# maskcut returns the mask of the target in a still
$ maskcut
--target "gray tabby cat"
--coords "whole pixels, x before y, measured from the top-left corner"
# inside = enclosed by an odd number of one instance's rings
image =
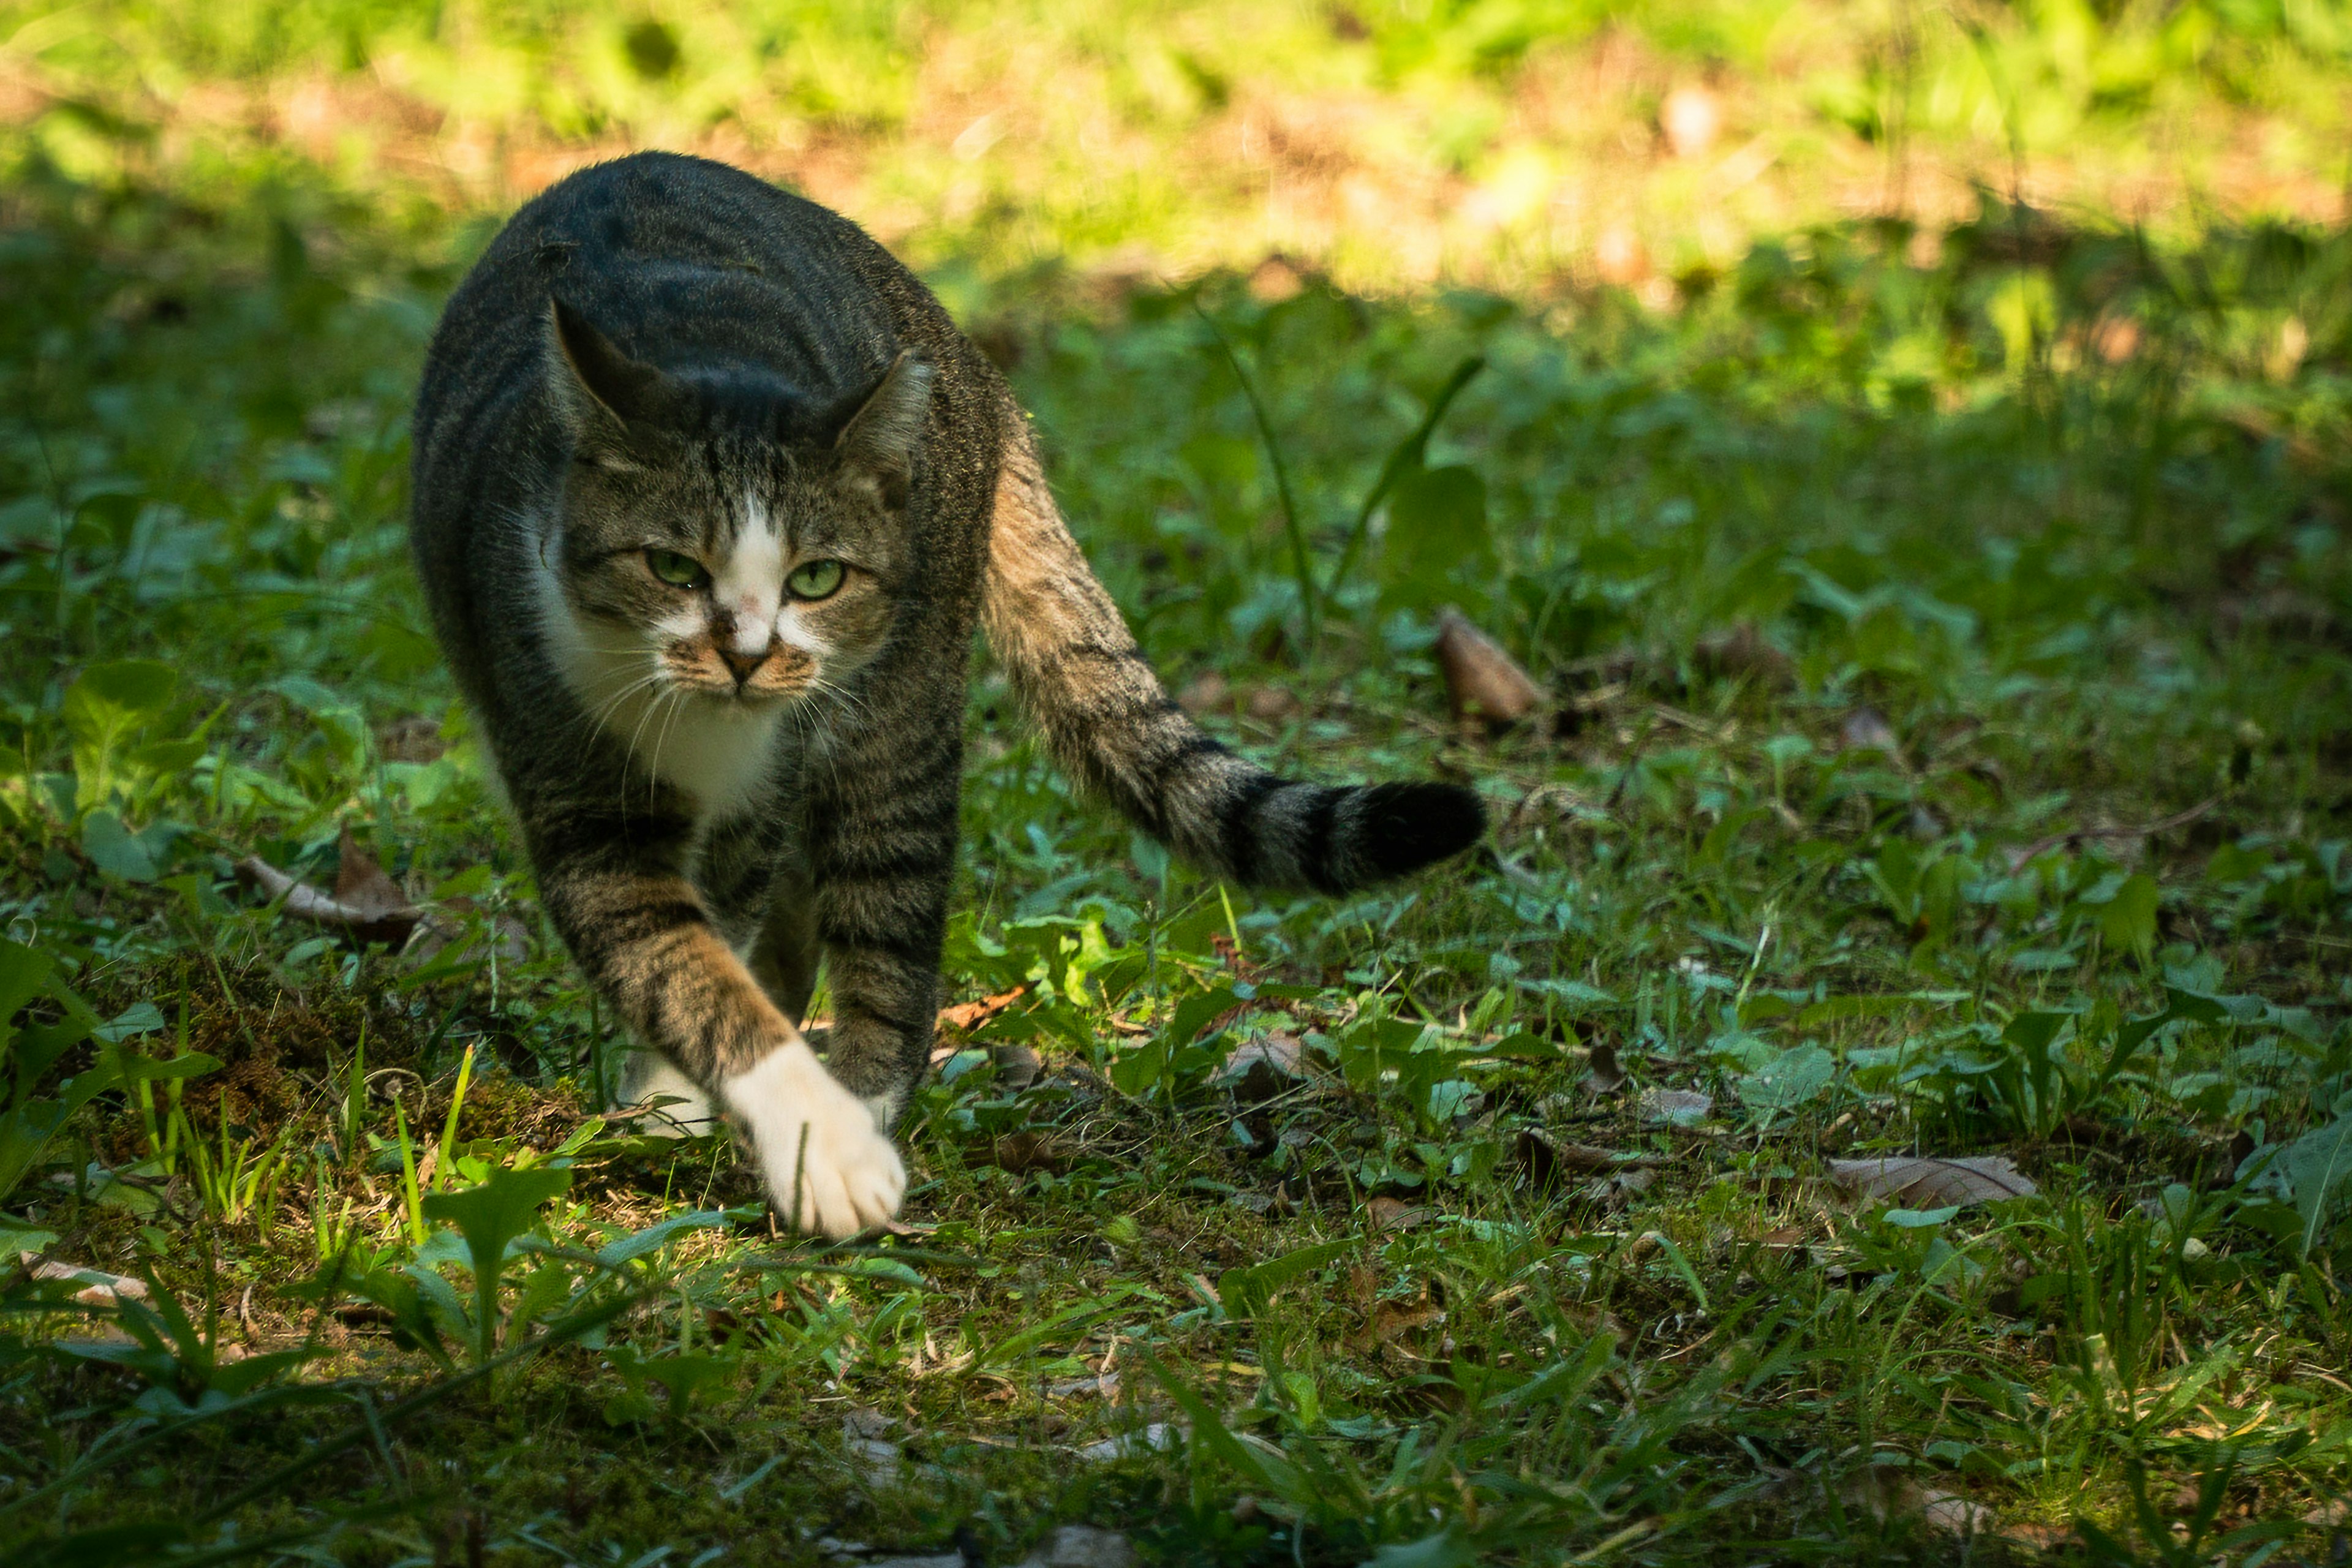
[[[1454,855],[1484,831],[1477,797],[1446,784],[1324,788],[1279,779],[1203,735],[1169,700],[1055,512],[1026,423],[1002,379],[915,278],[847,220],[719,163],[645,153],[578,173],[521,208],[453,296],[432,344],[415,410],[413,544],[440,638],[515,808],[545,907],[579,963],[646,1046],[674,1068],[639,1084],[730,1115],[747,1133],[779,1210],[801,1226],[845,1236],[895,1214],[906,1178],[889,1132],[926,1066],[940,992],[937,969],[954,861],[969,648],[979,621],[1061,766],[1194,864],[1243,883],[1339,891]],[[823,955],[835,1006],[826,1062],[799,1031]]]

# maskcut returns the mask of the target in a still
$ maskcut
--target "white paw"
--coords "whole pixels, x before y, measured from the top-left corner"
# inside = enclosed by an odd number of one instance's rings
[[[722,1098],[749,1131],[759,1164],[778,1211],[790,1215],[795,1226],[841,1238],[894,1216],[905,1194],[904,1163],[866,1103],[838,1085],[804,1043],[795,1041],[772,1051],[754,1068],[725,1080]]]

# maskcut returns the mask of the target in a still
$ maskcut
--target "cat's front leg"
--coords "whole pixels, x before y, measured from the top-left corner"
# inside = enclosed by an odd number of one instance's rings
[[[896,1215],[906,1188],[905,1163],[862,1100],[836,1081],[716,930],[691,883],[673,871],[635,865],[610,850],[537,858],[545,905],[575,955],[639,1037],[713,1094],[747,1133],[774,1205],[799,1227],[842,1237]]]

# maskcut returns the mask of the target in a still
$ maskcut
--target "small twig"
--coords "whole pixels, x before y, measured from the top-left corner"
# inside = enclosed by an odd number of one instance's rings
[[[2053,848],[2090,839],[2106,839],[2152,837],[2185,826],[2205,816],[2220,805],[2223,797],[2217,795],[2189,808],[2147,823],[2123,826],[2074,828],[2039,839],[2016,858],[2015,864],[2022,867]]]

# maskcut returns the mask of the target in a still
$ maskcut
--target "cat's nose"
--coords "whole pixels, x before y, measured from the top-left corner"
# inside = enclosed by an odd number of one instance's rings
[[[730,647],[721,647],[718,650],[722,660],[732,673],[739,686],[748,679],[769,658],[769,648],[763,648],[755,653],[745,653]]]

